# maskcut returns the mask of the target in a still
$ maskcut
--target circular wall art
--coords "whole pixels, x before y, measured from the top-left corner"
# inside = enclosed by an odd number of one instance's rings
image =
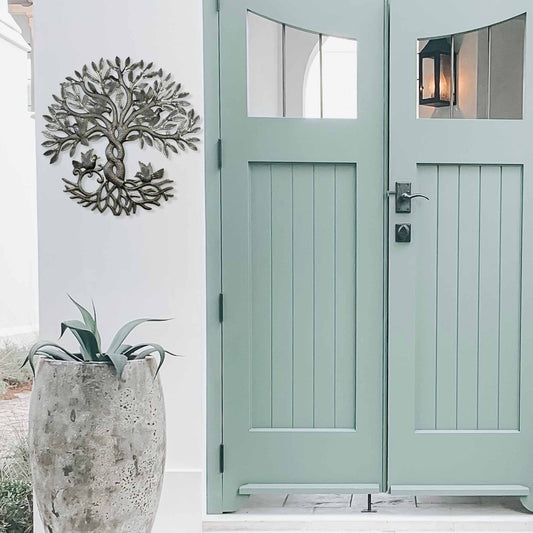
[[[46,139],[42,144],[51,164],[57,161],[61,152],[68,151],[72,161],[74,179],[63,179],[66,193],[83,206],[103,213],[108,209],[116,216],[134,214],[138,208],[148,210],[173,196],[173,181],[166,176],[163,168],[157,169],[148,161],[139,161],[138,168],[133,171],[127,171],[124,160],[127,143],[137,142],[141,148],[154,147],[166,156],[190,149],[196,151],[200,139],[196,136],[200,130],[198,116],[187,99],[189,95],[170,75],[154,67],[153,62],[122,60],[116,56],[114,61],[101,59],[83,67],[61,83],[59,95],[53,95],[54,102],[48,108],[48,114],[44,115],[47,127],[43,132]]]

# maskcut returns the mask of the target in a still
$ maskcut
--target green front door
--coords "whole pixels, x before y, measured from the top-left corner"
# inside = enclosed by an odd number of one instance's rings
[[[529,1],[391,0],[390,22],[390,184],[412,182],[412,193],[422,193],[430,199],[413,198],[411,213],[396,213],[394,197],[390,200],[389,297],[389,484],[395,493],[526,494],[533,481],[533,200],[533,109],[532,105],[533,45]],[[444,37],[449,56],[440,62],[449,70],[443,74],[444,99],[450,99],[449,83],[456,86],[454,106],[418,105],[419,92],[428,98],[435,89],[425,66],[433,67],[431,60],[420,68],[421,85],[417,85],[417,52],[436,48]],[[395,243],[396,224],[412,224],[411,243]]]
[[[221,182],[223,329],[223,440],[224,444],[223,509],[235,510],[240,494],[292,490],[354,492],[373,492],[382,488],[383,202],[383,48],[384,4],[374,0],[338,0],[333,3],[317,0],[222,0],[220,15],[220,67],[222,161]],[[350,71],[343,86],[329,80]]]
[[[256,493],[323,492],[367,492],[522,495],[526,504],[533,477],[533,245],[532,120],[533,35],[528,27],[529,0],[389,0],[221,0],[219,18],[221,176],[220,182],[221,291],[222,413],[221,483],[223,511],[236,510],[243,496]],[[383,256],[388,248],[388,277]]]

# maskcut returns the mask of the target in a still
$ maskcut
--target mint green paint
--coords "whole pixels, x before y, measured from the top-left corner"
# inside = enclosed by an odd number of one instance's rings
[[[209,513],[222,513],[222,477],[219,466],[219,447],[222,441],[222,373],[221,328],[218,317],[218,296],[221,291],[221,244],[220,221],[220,174],[218,169],[217,142],[219,135],[219,87],[218,82],[219,60],[218,35],[218,17],[215,0],[205,0],[203,5],[204,13],[204,80],[205,146],[206,244],[206,285],[207,297],[206,308],[207,340],[206,354],[207,359],[207,508]]]
[[[262,494],[262,495],[281,494],[374,494],[380,492],[380,484],[374,484],[248,484],[244,485],[239,488],[239,493],[243,495]],[[528,493],[522,492],[521,495]]]
[[[416,120],[416,39],[461,32],[496,23],[528,11],[528,1],[465,3],[453,0],[444,11],[436,0],[390,0],[390,23],[379,0],[339,0],[333,15],[330,2],[221,0],[221,105],[219,109],[217,0],[204,1],[205,40],[208,381],[208,512],[235,510],[241,493],[311,491],[333,487],[388,487],[394,493],[425,494],[519,494],[525,506],[533,510],[529,490],[533,468],[533,386],[533,360],[527,356],[533,346],[533,246],[528,234],[533,224],[531,157],[522,140],[531,137],[531,96],[533,69],[526,65],[524,121]],[[246,118],[245,13],[247,9],[308,30],[359,39],[359,120],[355,121]],[[357,358],[332,356],[331,341],[336,321],[326,314],[317,330],[313,299],[319,299],[326,308],[338,309],[337,266],[345,264],[334,244],[339,228],[355,235],[357,269],[350,279],[357,285],[355,341],[348,333],[341,342],[355,342]],[[398,181],[413,181],[413,190],[428,193],[430,203],[414,202],[412,215],[395,215],[392,201],[388,217],[383,217],[383,170],[390,166],[389,189]],[[340,199],[331,185],[334,168],[348,172],[356,187],[355,206],[345,206],[344,217],[355,216],[355,226],[337,220]],[[413,223],[413,244],[403,246],[392,242],[394,224],[401,221]],[[307,260],[313,246],[316,266],[328,282],[317,291]],[[222,178],[215,162],[220,117],[224,148]],[[262,298],[271,306],[268,327],[262,326],[256,303]],[[218,322],[217,299],[222,287],[225,295],[224,332]],[[308,352],[324,345],[320,376]],[[219,443],[226,443],[226,474],[219,474]],[[386,96],[390,76],[390,125],[380,94]],[[310,212],[311,195],[320,189],[318,211]],[[352,365],[356,365],[356,382],[341,381]],[[533,56],[533,37],[526,36],[526,61]],[[389,268],[382,277],[383,256],[389,254]],[[388,310],[383,308],[383,287],[388,287]],[[322,228],[318,236],[307,227],[318,222]],[[268,296],[268,273],[277,288]],[[382,232],[382,220],[389,235],[388,251]],[[390,27],[390,58],[384,56]],[[382,324],[388,327],[388,363],[387,350]],[[271,219],[267,234],[260,218]],[[327,251],[317,259],[316,248]]]
[[[398,222],[410,222],[413,227],[413,242],[406,246],[389,240],[389,486],[410,486],[413,493],[424,493],[424,486],[437,486],[440,493],[455,493],[465,486],[486,487],[493,493],[509,494],[508,486],[530,487],[533,473],[533,339],[533,217],[532,153],[525,142],[533,131],[531,103],[533,40],[531,20],[527,21],[524,120],[416,120],[416,52],[417,38],[446,35],[490,25],[528,11],[532,5],[527,0],[468,2],[449,0],[445,10],[437,0],[391,0],[390,73],[390,189],[395,181],[412,181],[413,191],[429,195],[430,201],[414,200],[412,215],[396,215],[393,200],[389,206],[389,232]]]
[[[390,494],[395,495],[421,495],[467,496],[518,496],[527,497],[530,493],[528,486],[516,485],[416,485],[392,485],[390,488]]]
[[[249,168],[250,190],[250,234],[251,238],[250,279],[251,317],[250,326],[251,428],[318,428],[356,429],[355,341],[356,309],[355,270],[356,240],[355,229],[356,165],[267,163],[251,163]]]
[[[297,484],[380,483],[382,478],[381,423],[382,327],[383,114],[383,3],[370,0],[338,0],[336,11],[320,0],[289,2],[250,0],[222,1],[220,17],[221,33],[221,128],[223,143],[222,188],[222,283],[225,305],[223,329],[225,470],[223,484],[224,510],[234,510],[239,504],[239,487],[252,483]],[[246,10],[304,29],[358,39],[359,51],[359,118],[355,120],[319,120],[247,118],[246,103]]]

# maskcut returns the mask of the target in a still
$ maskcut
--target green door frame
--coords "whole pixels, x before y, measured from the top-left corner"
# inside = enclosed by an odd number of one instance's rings
[[[207,415],[206,441],[207,513],[212,514],[222,513],[223,476],[221,469],[221,446],[224,441],[222,418],[223,411],[222,334],[219,312],[219,297],[222,291],[221,283],[222,275],[221,252],[222,248],[221,229],[221,172],[219,163],[221,152],[220,138],[219,19],[220,4],[232,0],[203,0],[204,67],[205,161],[206,286],[206,330],[207,342],[206,349],[207,393],[206,397]],[[385,61],[383,66],[384,86],[384,151],[383,156],[384,174],[382,178],[384,205],[383,229],[384,233],[383,252],[383,359],[382,384],[383,388],[382,439],[382,486],[388,489],[387,472],[387,387],[388,367],[387,363],[388,295],[388,219],[387,192],[389,179],[388,160],[389,68],[388,64],[389,28],[389,0],[377,0],[385,3],[384,32]]]

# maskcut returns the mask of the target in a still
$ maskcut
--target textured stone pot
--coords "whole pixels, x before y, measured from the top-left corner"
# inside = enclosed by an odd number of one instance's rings
[[[30,452],[34,489],[39,511],[47,533],[70,533],[87,532],[110,533],[149,533],[152,528],[161,493],[166,447],[164,401],[159,377],[154,381],[158,361],[153,358],[128,362],[119,382],[111,366],[104,363],[91,364],[56,361],[40,358],[30,405]]]

